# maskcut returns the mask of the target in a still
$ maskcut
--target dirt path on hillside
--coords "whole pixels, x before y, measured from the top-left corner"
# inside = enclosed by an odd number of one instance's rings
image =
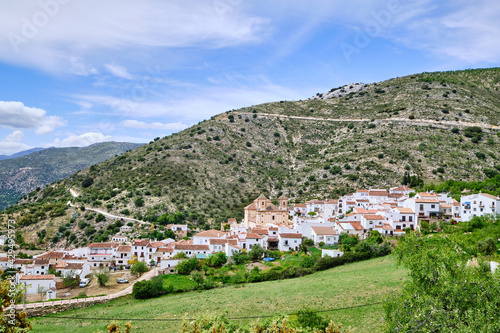
[[[437,127],[445,128],[450,127],[457,127],[461,128],[474,126],[478,126],[485,130],[500,130],[500,126],[483,123],[460,122],[456,121],[440,121],[424,119],[419,120],[400,118],[388,118],[384,119],[375,119],[374,123],[406,123],[413,126],[427,126],[431,125]],[[338,118],[323,118],[299,116],[294,116],[277,114],[261,113],[257,113],[259,116],[281,118],[288,119],[295,119],[313,121],[342,122],[371,122],[371,119]],[[236,112],[237,114],[248,115],[253,115],[253,113],[245,112]]]

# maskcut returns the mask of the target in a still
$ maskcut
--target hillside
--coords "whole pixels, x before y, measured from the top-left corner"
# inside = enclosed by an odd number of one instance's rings
[[[67,319],[71,318],[85,318],[142,319],[143,321],[132,321],[133,332],[179,332],[182,327],[182,321],[152,321],[143,319],[153,318],[157,320],[174,318],[182,320],[187,314],[188,318],[226,314],[227,317],[264,316],[279,314],[289,314],[307,307],[314,310],[323,310],[375,303],[385,301],[387,295],[399,291],[407,275],[407,269],[397,268],[392,256],[350,264],[294,279],[248,284],[205,291],[176,294],[145,300],[137,300],[130,298],[121,298],[106,304],[68,311],[34,319],[33,326],[36,332],[66,332],[70,330],[75,333],[93,332],[99,329],[103,330],[109,322],[86,319]],[[371,306],[320,313],[323,317],[350,328],[351,333],[368,332],[382,332],[384,325],[384,312],[382,303]],[[239,320],[238,323],[248,324],[253,323],[256,319]],[[58,316],[67,317],[58,319]]]
[[[114,142],[107,142],[92,145],[87,147],[53,148],[44,149],[36,148],[32,150],[21,153],[19,157],[12,156],[7,159],[0,161],[0,210],[7,208],[10,205],[16,203],[21,196],[46,185],[68,177],[78,171],[86,168],[92,165],[116,156],[141,146],[137,144]]]
[[[31,154],[32,153],[46,149],[47,148],[43,148],[38,147],[23,151],[10,155],[0,155],[0,160],[12,159],[27,155]]]
[[[243,208],[262,192],[274,199],[284,193],[292,202],[313,198],[336,197],[358,188],[386,188],[400,184],[405,172],[418,176],[426,182],[438,183],[447,179],[464,180],[480,180],[500,169],[499,155],[500,105],[500,68],[436,73],[424,73],[371,84],[349,85],[331,90],[307,100],[268,103],[226,112],[173,135],[157,139],[142,147],[79,172],[47,191],[32,192],[24,202],[25,207],[15,206],[8,212],[18,214],[26,212],[45,220],[53,206],[46,207],[49,202],[73,200],[79,205],[99,207],[115,214],[131,215],[153,222],[161,215],[181,212],[187,220],[205,228],[214,226],[230,217],[243,218]],[[70,196],[69,187],[81,194],[77,199]],[[75,223],[71,230],[78,230]]]

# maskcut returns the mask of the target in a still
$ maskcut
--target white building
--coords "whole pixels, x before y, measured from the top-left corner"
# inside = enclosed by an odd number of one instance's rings
[[[315,244],[320,244],[318,243],[323,242],[327,245],[331,245],[338,244],[340,234],[332,227],[312,227],[312,238]]]
[[[462,196],[460,201],[461,213],[461,221],[469,221],[475,216],[482,216],[485,214],[500,214],[500,198],[489,194],[483,193],[479,193],[466,196]]]
[[[39,290],[39,286],[45,289],[45,291],[50,288],[55,287],[54,275],[49,274],[47,275],[23,275],[19,277],[19,281],[18,283],[22,285],[26,285],[27,289],[27,294],[37,294]]]
[[[281,251],[298,251],[299,247],[302,243],[302,234],[298,233],[279,233],[278,236],[279,242],[278,249]]]

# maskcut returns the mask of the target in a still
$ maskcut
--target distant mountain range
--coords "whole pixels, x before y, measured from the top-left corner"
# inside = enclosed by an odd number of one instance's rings
[[[68,177],[78,171],[141,146],[140,144],[116,142],[106,142],[104,143],[99,143],[86,147],[52,148],[35,148],[9,156],[2,156],[4,160],[0,160],[0,211],[6,208],[10,205],[16,203],[21,196],[34,190],[38,187],[42,188],[51,183]]]
[[[0,160],[12,159],[20,157],[31,154],[32,153],[40,151],[47,149],[48,148],[35,147],[37,148],[34,148],[16,153],[11,155],[0,155]]]

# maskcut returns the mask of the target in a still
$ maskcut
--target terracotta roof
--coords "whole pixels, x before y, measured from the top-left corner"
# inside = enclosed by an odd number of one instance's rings
[[[306,204],[295,204],[294,207],[301,208],[306,208],[307,207]]]
[[[280,228],[273,227],[269,227],[268,230],[271,231],[276,231]]]
[[[274,237],[270,237],[266,240],[269,242],[279,242],[279,238]]]
[[[369,193],[370,196],[388,196],[388,192],[385,190],[370,190]]]
[[[50,259],[61,259],[64,257],[65,253],[63,252],[54,251],[50,251],[45,253],[37,257],[37,258]]]
[[[333,227],[312,227],[311,229],[313,230],[315,234],[320,235],[335,235],[339,233],[335,231]]]
[[[236,219],[234,218],[228,218],[228,223],[236,222]]]
[[[207,251],[209,250],[209,246],[207,245],[202,245],[184,244],[176,244],[175,246],[175,250],[202,250]]]
[[[209,237],[218,238],[223,236],[227,234],[227,232],[220,231],[220,230],[211,229],[199,233],[193,236],[196,237]]]
[[[147,246],[150,242],[150,240],[148,239],[140,239],[138,240],[134,240],[133,246]]]
[[[440,207],[443,208],[451,208],[452,206],[452,204],[440,204]]]
[[[384,223],[383,226],[383,230],[393,230],[392,226],[390,224],[386,223]]]
[[[106,242],[108,243],[92,243],[88,244],[88,248],[112,248],[117,247],[120,245],[116,243]]]
[[[364,218],[367,220],[385,220],[385,218],[383,216],[379,215],[364,215]]]
[[[418,199],[414,201],[417,203],[438,203],[439,205],[439,201],[436,199]]]
[[[66,253],[62,259],[65,260],[77,260],[82,259],[78,257],[70,254]]]
[[[391,191],[414,191],[414,190],[406,186],[399,186],[401,187],[391,188]]]
[[[257,209],[256,205],[257,207],[256,203],[251,203],[251,204],[245,207],[244,208],[244,209],[251,210],[255,210]]]
[[[248,233],[250,234],[247,234],[246,238],[249,239],[262,239],[263,237],[257,234],[253,233]]]
[[[369,193],[369,190],[359,190],[358,188],[357,192],[360,193]]]
[[[437,195],[433,193],[423,192],[421,192],[417,194],[418,196],[423,197],[436,197]]]
[[[281,233],[280,232],[279,237],[284,238],[302,238],[302,234],[298,233]]]
[[[37,258],[34,260],[34,264],[37,265],[48,265],[50,263],[50,259],[41,259]]]
[[[64,269],[66,266],[66,261],[61,261],[55,265],[54,266],[55,269]]]
[[[365,230],[365,229],[361,224],[361,222],[349,222],[354,229],[357,230]]]
[[[46,275],[24,275],[20,277],[20,280],[52,280],[54,279],[54,275],[50,274]]]
[[[64,268],[69,269],[75,269],[80,270],[78,269],[83,269],[84,264],[82,263],[67,263],[66,267]]]
[[[169,253],[173,252],[173,248],[171,247],[161,247],[157,249],[157,252]]]
[[[251,229],[251,233],[253,234],[264,235],[268,235],[268,231],[267,229],[257,228],[253,228],[255,229]]]
[[[367,199],[356,199],[356,202],[369,202],[369,200]]]
[[[394,232],[399,233],[404,232],[404,230],[402,229],[395,229]]]
[[[160,241],[155,241],[157,242],[153,242],[149,243],[148,247],[155,248],[163,247],[166,244]]]
[[[329,204],[338,204],[338,200],[326,200],[326,202],[324,203]]]
[[[117,250],[117,252],[131,252],[132,250],[132,246],[128,245],[120,245]]]
[[[284,194],[280,196],[279,199],[280,200],[288,200],[288,199]]]
[[[14,264],[31,264],[33,261],[33,259],[15,259],[14,262]]]
[[[414,209],[402,207],[397,207],[394,209],[397,209],[400,213],[407,214],[413,214],[416,213],[412,210]]]
[[[357,203],[354,201],[347,201],[346,204],[349,205],[354,205]]]
[[[278,207],[273,204],[269,204],[265,207],[265,211],[281,211]]]
[[[391,193],[387,196],[390,198],[395,198],[397,199],[405,196],[404,194],[400,193]]]

